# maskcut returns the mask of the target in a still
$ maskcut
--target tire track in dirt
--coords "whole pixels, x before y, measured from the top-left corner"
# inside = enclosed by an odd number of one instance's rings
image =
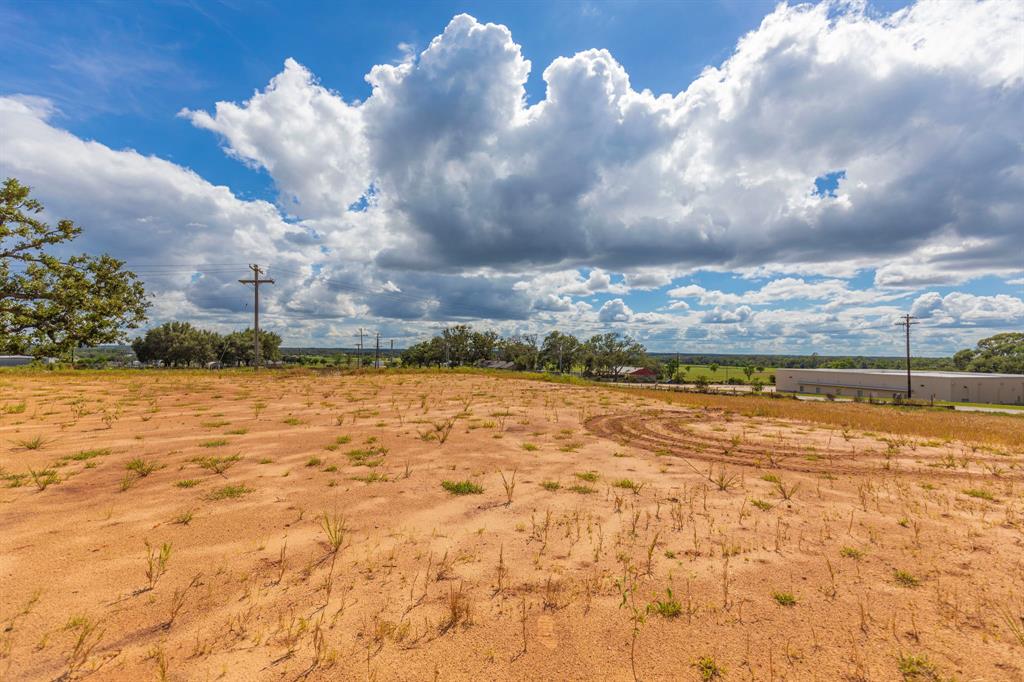
[[[845,451],[819,445],[801,447],[782,441],[775,443],[756,443],[744,435],[730,435],[702,430],[708,423],[721,420],[722,414],[703,410],[652,410],[654,411],[597,415],[585,421],[585,427],[595,435],[661,455],[667,455],[719,464],[784,470],[801,473],[822,474],[925,476],[944,478],[997,478],[993,473],[981,469],[980,464],[1008,464],[1007,460],[971,454],[969,467],[957,470],[949,467],[939,455],[919,448],[910,455],[904,452],[886,453],[875,450]],[[1003,471],[998,478],[1024,481],[1024,474]]]

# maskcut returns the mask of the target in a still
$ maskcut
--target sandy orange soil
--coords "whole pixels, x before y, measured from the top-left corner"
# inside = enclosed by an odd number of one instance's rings
[[[740,413],[675,396],[670,403],[637,392],[466,374],[163,373],[0,373],[0,678],[12,680],[92,679],[663,680],[1024,680],[1024,452],[1014,446],[906,435],[896,409],[876,407],[892,421],[892,434]],[[1000,424],[1011,431],[1024,420],[1008,416]]]

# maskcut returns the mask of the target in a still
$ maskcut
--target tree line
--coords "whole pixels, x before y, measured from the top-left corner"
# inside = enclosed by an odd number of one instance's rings
[[[255,363],[254,337],[252,328],[223,335],[196,327],[187,322],[174,321],[165,323],[146,332],[144,336],[136,338],[131,345],[138,360],[143,363],[160,363],[168,367],[181,367],[204,366],[215,361],[225,366],[249,366]],[[275,361],[280,359],[281,338],[278,334],[260,329],[260,353],[262,361]]]
[[[1018,332],[1008,332],[995,335],[978,341],[975,349],[964,349],[958,352],[953,356],[952,361],[957,370],[965,371],[995,373],[1024,374],[1024,333]]]
[[[456,325],[444,329],[441,334],[409,347],[401,353],[402,366],[456,366],[477,365],[490,361],[511,362],[518,370],[548,370],[562,372],[580,371],[588,375],[619,375],[624,367],[648,363],[645,347],[631,337],[613,333],[599,334],[582,341],[570,334],[554,330],[542,338],[536,334],[521,334],[503,337],[492,331],[477,331],[468,325]]]

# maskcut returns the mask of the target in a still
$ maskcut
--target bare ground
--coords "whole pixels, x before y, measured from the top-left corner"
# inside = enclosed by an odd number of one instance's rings
[[[0,374],[0,679],[491,679],[1024,680],[1024,521],[1021,516],[1024,453],[1011,446],[908,435],[892,410],[892,430],[868,432],[776,417],[743,416],[726,408],[664,402],[626,391],[457,374],[340,375],[155,373]],[[474,483],[482,492],[456,495],[442,483]]]

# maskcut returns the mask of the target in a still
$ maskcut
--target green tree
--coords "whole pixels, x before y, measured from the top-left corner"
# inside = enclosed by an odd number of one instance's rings
[[[76,347],[116,342],[125,338],[125,330],[137,328],[146,318],[147,302],[143,285],[132,272],[123,269],[124,262],[107,255],[98,256],[76,255],[61,259],[48,251],[77,237],[82,229],[64,218],[53,227],[37,218],[44,208],[37,200],[30,198],[30,188],[9,177],[0,189],[0,353],[29,353],[39,356],[68,356]]]
[[[233,332],[222,337],[218,341],[216,352],[221,362],[226,365],[233,366],[243,365],[248,366],[254,364],[255,356],[253,329]],[[280,349],[282,339],[278,334],[265,330],[260,330],[260,355],[263,362],[279,360],[281,356]]]
[[[472,328],[468,325],[456,325],[443,330],[442,336],[447,348],[447,358],[451,365],[461,365],[470,360],[472,340]]]
[[[555,330],[547,334],[543,341],[540,353],[542,366],[553,368],[560,372],[571,371],[577,361],[581,348],[581,344],[575,336]]]
[[[957,352],[953,357],[953,361],[957,369],[969,371],[1020,374],[1024,374],[1024,332],[1008,332],[998,334],[978,341],[975,349],[965,349]]]
[[[749,382],[755,371],[753,367],[749,365],[743,367],[743,372],[746,376]]]
[[[591,370],[599,372],[606,372],[616,376],[620,374],[624,366],[640,364],[646,352],[645,347],[629,336],[622,336],[616,333],[607,333],[591,337],[586,343],[586,354],[591,361]]]
[[[140,362],[160,362],[171,367],[201,365],[216,360],[221,339],[217,333],[196,328],[189,323],[174,321],[148,330],[143,337],[136,338],[131,345]]]
[[[523,334],[501,339],[498,346],[499,355],[502,360],[515,363],[517,370],[536,369],[539,353],[538,344],[538,338],[536,334]]]
[[[484,360],[490,360],[496,351],[498,343],[498,334],[493,331],[479,332],[473,331],[470,338],[470,344],[469,361],[475,363]]]

